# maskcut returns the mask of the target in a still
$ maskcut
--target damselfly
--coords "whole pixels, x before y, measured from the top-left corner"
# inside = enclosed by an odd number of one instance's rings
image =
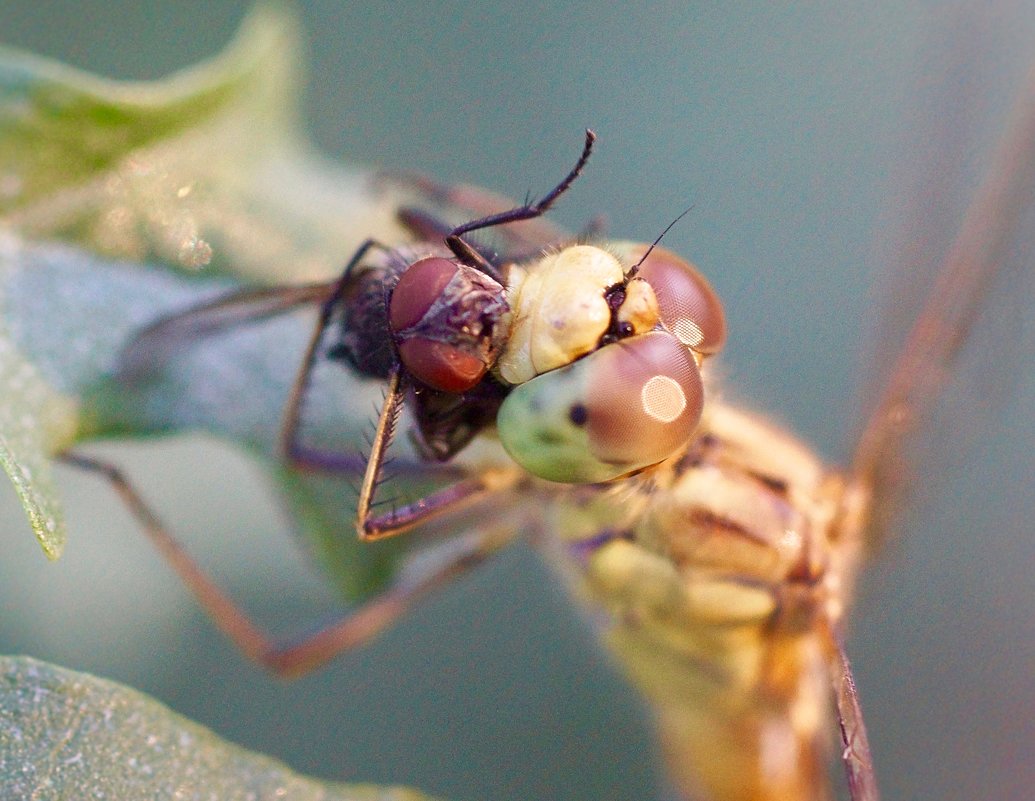
[[[659,726],[675,775],[686,790],[722,798],[822,797],[829,730],[828,677],[843,691],[846,673],[839,643],[839,626],[863,548],[870,497],[896,463],[900,438],[939,390],[940,376],[966,332],[972,307],[1010,229],[1009,213],[1019,212],[1031,175],[1016,166],[1031,163],[1031,104],[1027,100],[963,228],[949,262],[846,473],[827,469],[792,437],[750,415],[710,398],[705,359],[720,348],[724,335],[721,308],[707,284],[690,265],[659,247],[613,243],[601,248],[570,241],[538,218],[572,183],[588,155],[591,137],[577,165],[542,202],[507,210],[480,194],[455,195],[448,187],[424,187],[466,208],[475,221],[454,227],[417,208],[401,214],[415,242],[389,248],[370,241],[357,253],[340,281],[238,294],[159,322],[141,335],[123,360],[126,375],[159,361],[160,352],[211,329],[317,302],[324,308],[288,405],[283,449],[291,459],[317,469],[353,471],[360,467],[351,455],[321,451],[300,430],[308,375],[329,329],[332,356],[358,375],[387,382],[388,390],[360,494],[359,535],[371,538],[399,533],[465,506],[492,510],[491,519],[462,536],[456,546],[349,619],[298,646],[278,650],[209,581],[157,523],[117,472],[94,459],[68,454],[68,461],[107,472],[191,587],[244,651],[284,673],[301,671],[379,632],[418,597],[522,535],[537,544],[570,578],[577,594],[606,613],[605,635],[635,680],[656,704]],[[424,461],[397,467],[414,473],[435,462],[459,466],[446,472],[452,483],[416,502],[383,513],[374,507],[380,468],[404,404],[413,415],[406,427]],[[839,693],[854,794],[872,795],[872,780],[852,692]],[[498,253],[468,240],[467,233],[497,228],[505,246]],[[678,302],[691,295],[701,301],[689,313]],[[485,448],[461,463],[476,440]],[[638,409],[632,423],[612,416]],[[626,364],[651,368],[628,376]],[[510,226],[524,220],[530,227],[517,234]]]
[[[721,304],[705,280],[691,265],[658,246],[611,243],[598,247],[565,239],[539,218],[574,181],[590,155],[591,135],[577,164],[543,201],[506,210],[478,192],[462,195],[475,221],[454,227],[417,208],[399,214],[415,238],[410,246],[362,245],[337,282],[238,293],[160,321],[140,334],[122,360],[127,377],[153,365],[160,353],[216,329],[318,301],[323,307],[287,406],[282,442],[285,456],[316,470],[357,471],[355,456],[319,450],[299,433],[309,375],[329,330],[333,341],[328,354],[359,375],[386,381],[388,387],[360,491],[357,526],[361,539],[395,535],[471,505],[493,509],[492,521],[469,531],[439,559],[343,621],[290,648],[274,647],[176,545],[121,478],[118,486],[182,576],[221,626],[247,654],[284,673],[300,673],[381,630],[421,596],[522,535],[536,544],[571,578],[575,594],[607,613],[604,634],[634,680],[655,704],[659,730],[675,779],[690,797],[792,799],[824,797],[832,727],[830,699],[836,696],[853,799],[877,797],[865,736],[841,641],[841,622],[864,548],[871,493],[897,458],[900,438],[938,389],[937,374],[955,352],[969,315],[947,306],[946,296],[991,271],[996,246],[975,233],[989,214],[1012,204],[1028,176],[1003,166],[993,171],[961,233],[956,254],[922,316],[847,471],[829,470],[791,435],[707,395],[707,357],[719,351],[726,335]],[[407,431],[426,464],[451,463],[475,439],[489,443],[446,487],[388,512],[374,506],[383,463],[405,404],[413,417]],[[1003,165],[1013,164],[1029,145],[1031,121],[1017,124],[1004,144]],[[496,228],[505,246],[500,252],[471,243],[468,233]],[[69,455],[78,465],[108,470],[95,460]],[[430,190],[457,203],[447,186]]]

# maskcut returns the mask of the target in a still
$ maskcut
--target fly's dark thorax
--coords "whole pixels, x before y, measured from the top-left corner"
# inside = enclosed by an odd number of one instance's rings
[[[328,355],[344,362],[363,377],[385,380],[397,359],[388,322],[388,303],[392,290],[405,270],[414,262],[428,256],[450,257],[451,253],[442,245],[431,243],[421,243],[414,245],[404,245],[388,250],[377,248],[371,249],[363,262],[347,278],[343,300],[337,307],[346,311],[337,322],[338,338]]]

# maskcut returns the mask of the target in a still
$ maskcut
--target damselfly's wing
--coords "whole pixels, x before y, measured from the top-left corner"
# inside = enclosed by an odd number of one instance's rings
[[[1013,298],[1031,286],[1035,191],[1035,74],[1030,53],[1009,52],[1000,19],[966,8],[942,19],[941,47],[917,90],[916,119],[910,126],[901,187],[888,215],[894,222],[892,242],[879,253],[886,263],[886,310],[871,338],[875,361],[871,404],[852,457],[851,474],[873,488],[872,542],[883,539],[897,505],[931,467],[919,464],[932,437],[964,440],[972,423],[936,425],[935,418],[948,399],[953,413],[979,418],[994,412],[993,402],[1017,373],[1011,366],[1020,355],[1023,335]],[[988,348],[977,365],[967,361],[972,343]]]
[[[1035,159],[1031,62],[1035,54],[1035,15],[1030,2],[941,11],[934,20],[921,72],[909,95],[917,97],[882,229],[893,233],[879,253],[888,279],[873,306],[887,311],[871,338],[877,356],[869,394],[871,412],[881,401],[897,426],[874,413],[855,458],[855,469],[874,483],[875,516],[870,542],[892,541],[866,582],[849,626],[878,773],[885,797],[1022,798],[1032,785],[1031,721],[1015,713],[1018,702],[1035,692],[1031,677],[1033,630],[1029,567],[1033,556],[1030,520],[1031,426],[1032,287],[1035,282],[1035,224],[1030,207]],[[931,292],[915,341],[901,356],[898,350]]]

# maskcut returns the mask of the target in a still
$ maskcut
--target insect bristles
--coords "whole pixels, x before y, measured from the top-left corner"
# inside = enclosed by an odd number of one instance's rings
[[[395,517],[397,514],[399,499],[398,495],[386,498],[378,499],[371,503],[371,509],[377,509],[384,508],[388,505],[391,505],[391,516]]]
[[[384,486],[397,477],[397,474],[391,475],[385,474],[384,469],[381,470],[375,480],[374,485],[375,489],[379,489]]]

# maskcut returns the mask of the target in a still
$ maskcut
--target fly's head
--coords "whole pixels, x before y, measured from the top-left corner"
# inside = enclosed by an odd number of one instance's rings
[[[514,385],[499,409],[497,425],[502,443],[512,458],[536,476],[559,482],[580,483],[605,481],[654,465],[681,451],[692,438],[704,404],[700,368],[704,358],[718,352],[725,341],[725,320],[721,302],[704,277],[691,265],[666,249],[626,243],[606,249],[583,245],[569,247],[526,268],[511,268],[508,285],[512,317],[507,340],[497,364],[501,380]]]
[[[502,286],[487,274],[463,263],[444,247],[425,244],[375,252],[345,283],[342,306],[346,311],[341,321],[340,336],[331,356],[344,361],[363,376],[384,379],[399,364],[412,384],[435,391],[461,395],[478,384],[495,362],[502,329],[499,323],[508,310]]]
[[[392,372],[399,371],[415,426],[409,433],[415,448],[428,460],[446,462],[487,426],[491,426],[506,390],[490,372],[497,358],[509,308],[503,286],[485,271],[469,265],[444,246],[426,242],[372,250],[347,277],[342,289],[340,336],[328,356],[346,362],[358,375],[386,380]]]
[[[411,377],[431,389],[454,394],[464,393],[479,384],[496,361],[501,334],[499,322],[509,309],[501,284],[483,272],[453,257],[429,256],[416,261],[405,270],[392,291],[388,311],[388,324],[401,363]]]

